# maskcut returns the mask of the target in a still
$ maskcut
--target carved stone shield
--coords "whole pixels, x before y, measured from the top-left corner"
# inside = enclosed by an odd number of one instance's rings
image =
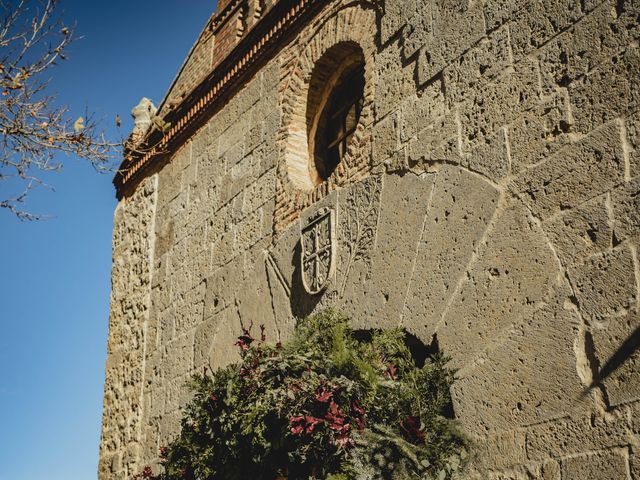
[[[306,226],[301,229],[301,267],[303,287],[310,294],[316,294],[322,291],[327,285],[328,281],[334,273],[335,256],[335,222],[333,210],[327,208],[323,208],[310,218]]]

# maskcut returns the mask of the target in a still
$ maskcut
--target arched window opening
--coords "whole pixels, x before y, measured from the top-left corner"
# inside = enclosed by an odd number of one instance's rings
[[[364,65],[356,64],[344,73],[330,93],[327,103],[319,118],[315,141],[314,161],[318,176],[321,181],[327,180],[345,156],[349,144],[358,124],[364,101]]]

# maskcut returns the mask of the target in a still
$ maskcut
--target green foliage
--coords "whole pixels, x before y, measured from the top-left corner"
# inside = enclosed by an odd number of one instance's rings
[[[417,367],[405,343],[405,333],[399,329],[374,331],[368,340],[359,339],[349,327],[347,319],[333,311],[326,311],[299,322],[293,337],[286,345],[271,346],[245,332],[238,340],[243,361],[210,374],[196,375],[191,382],[195,398],[185,409],[180,435],[167,447],[160,450],[165,472],[155,478],[147,468],[142,477],[166,480],[188,479],[235,480],[273,480],[280,476],[296,479],[350,480],[355,479],[445,479],[461,468],[465,458],[464,441],[452,421],[443,415],[450,406],[449,389],[453,381],[453,372],[445,366],[447,359],[439,356],[429,359],[421,369]]]

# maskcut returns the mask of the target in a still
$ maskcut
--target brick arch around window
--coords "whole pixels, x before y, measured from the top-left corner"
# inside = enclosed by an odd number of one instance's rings
[[[279,138],[281,155],[276,196],[276,209],[274,217],[274,231],[281,230],[298,217],[299,213],[337,188],[347,185],[368,175],[371,167],[371,126],[373,119],[373,102],[376,82],[375,63],[376,10],[368,4],[354,4],[327,13],[315,28],[304,31],[284,52],[280,91],[283,114]],[[318,119],[331,92],[330,83],[337,81],[343,73],[355,64],[362,65],[364,70],[364,86],[362,106],[358,121],[342,160],[326,179],[321,178],[315,163],[314,144]]]

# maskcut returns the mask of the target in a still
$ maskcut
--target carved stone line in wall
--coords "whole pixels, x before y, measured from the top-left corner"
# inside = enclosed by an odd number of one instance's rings
[[[367,252],[371,251],[375,242],[375,235],[379,212],[379,204],[381,192],[381,181],[376,178],[357,184],[347,197],[346,202],[347,207],[343,213],[343,219],[340,232],[342,239],[341,243],[347,254],[346,268],[344,268],[343,278],[338,293],[339,298],[343,296],[351,268],[356,261],[368,261]]]

